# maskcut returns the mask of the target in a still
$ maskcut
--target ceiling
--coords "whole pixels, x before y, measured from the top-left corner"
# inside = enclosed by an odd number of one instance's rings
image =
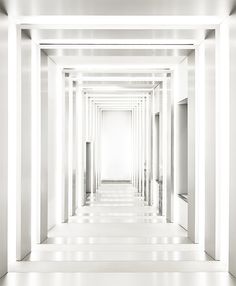
[[[28,15],[165,15],[222,15],[228,14],[233,0],[156,0],[130,0],[122,2],[122,0],[49,0],[4,0],[7,10],[10,14],[27,16]]]
[[[84,90],[92,94],[109,92],[118,95],[122,92],[128,92],[137,93],[150,91],[178,65],[182,61],[186,58],[205,37],[211,28],[211,20],[218,22],[229,13],[233,0],[128,0],[122,3],[123,0],[10,0],[4,0],[7,12],[23,25],[25,33],[37,43],[53,61],[69,73],[71,77],[79,78]],[[165,22],[164,26],[155,23],[162,17]],[[125,22],[117,16],[126,16]],[[181,17],[185,17],[183,26]],[[90,16],[95,18],[88,18],[82,16]],[[172,22],[175,16],[179,16]],[[150,75],[154,78],[150,80]],[[153,16],[148,18],[144,16]]]

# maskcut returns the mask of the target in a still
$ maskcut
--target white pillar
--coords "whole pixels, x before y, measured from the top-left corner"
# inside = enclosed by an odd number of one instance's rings
[[[85,200],[84,178],[84,148],[85,132],[85,128],[84,124],[85,120],[84,97],[81,87],[81,85],[77,81],[76,88],[76,117],[77,127],[76,125],[77,133],[77,142],[78,146],[77,155],[77,170],[76,174],[78,185],[78,207],[84,206]]]
[[[61,202],[62,212],[62,222],[67,222],[68,220],[68,140],[69,134],[68,130],[69,110],[69,76],[68,74],[64,74],[63,80],[65,85],[63,89],[62,96],[62,115],[61,119],[62,127],[62,159],[62,198]]]
[[[68,171],[68,212],[69,216],[75,215],[74,214],[75,210],[74,209],[74,198],[73,177],[73,159],[74,153],[73,146],[74,148],[73,135],[73,128],[74,130],[73,121],[73,94],[73,82],[70,78],[69,82],[68,101],[68,122],[67,126],[68,130],[68,168],[67,173]]]
[[[198,195],[196,191],[195,176],[196,170],[195,165],[196,165],[195,161],[196,155],[195,149],[196,139],[196,131],[195,108],[196,110],[195,101],[195,52],[192,52],[188,57],[188,104],[187,106],[188,118],[187,120],[188,124],[188,180],[188,236],[193,242],[197,242],[197,210],[196,206],[197,202],[197,197]]]
[[[235,113],[236,107],[236,82],[235,78],[236,72],[236,64],[235,66],[236,60],[236,12],[235,9],[230,18],[230,198],[229,227],[229,271],[236,277],[236,231],[235,227],[236,209],[236,174],[235,176],[236,170],[236,111]]]
[[[220,24],[216,30],[216,120],[216,191],[217,199],[216,210],[218,230],[216,235],[219,236],[218,245],[218,258],[228,266],[229,238],[229,185],[230,171],[229,164],[230,160],[229,151],[229,137],[230,119],[229,115],[230,109],[229,82],[229,31],[228,20],[226,20]]]
[[[41,166],[40,175],[40,197],[39,201],[40,207],[40,242],[44,241],[47,237],[48,227],[48,70],[47,72],[48,66],[48,58],[46,54],[41,50],[41,74],[40,81],[41,111],[41,126],[40,124],[41,130],[41,154],[40,152],[41,157],[40,168]]]
[[[18,186],[16,198],[17,206],[16,213],[17,217],[16,226],[16,240],[17,244],[16,249],[16,256],[17,260],[22,260],[31,250],[31,40],[23,33],[21,33],[21,43],[19,48],[21,52],[19,59],[20,77],[20,87],[18,91],[17,101],[17,127],[18,137],[17,144],[18,142],[17,167],[17,188]]]
[[[1,75],[0,80],[1,91],[0,102],[0,132],[1,136],[0,147],[0,170],[1,168],[0,177],[1,186],[0,193],[0,227],[1,231],[0,246],[0,277],[7,273],[7,261],[8,263],[7,254],[7,245],[8,229],[7,225],[8,221],[7,214],[7,196],[8,192],[7,187],[8,161],[8,130],[7,132],[8,124],[8,66],[8,53],[7,49],[8,45],[8,35],[7,16],[0,11],[0,36],[1,40],[0,45],[0,57],[1,61],[0,70]]]

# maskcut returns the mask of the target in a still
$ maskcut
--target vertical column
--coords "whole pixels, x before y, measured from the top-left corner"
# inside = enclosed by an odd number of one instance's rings
[[[73,157],[74,153],[73,146],[73,82],[70,78],[69,80],[69,84],[68,89],[69,87],[68,94],[68,120],[66,128],[68,129],[68,159],[68,170],[67,168],[68,176],[68,214],[69,216],[73,215],[74,210],[73,209],[74,192],[73,183]]]
[[[8,53],[7,49],[8,45],[8,35],[7,16],[0,11],[0,40],[1,38],[0,47],[0,57],[1,61],[0,70],[1,77],[0,78],[1,93],[0,98],[0,132],[1,136],[0,145],[0,180],[1,184],[0,193],[0,231],[1,235],[0,242],[0,278],[7,272],[7,235],[8,231],[7,222],[8,222],[7,217],[7,172],[8,166],[7,162],[8,158],[7,156],[8,148],[7,146],[8,142],[8,134],[7,130],[8,126],[8,89],[7,85],[8,81],[8,63],[7,61],[8,57]]]
[[[162,153],[163,151],[162,160],[162,164],[161,166],[162,170],[161,172],[163,180],[162,201],[162,209],[163,215],[166,215],[167,219],[171,221],[171,210],[170,212],[171,204],[171,195],[169,185],[169,134],[170,130],[169,121],[169,110],[168,108],[169,104],[167,88],[167,78],[163,79],[162,88],[162,95],[160,105],[161,103],[161,110],[162,120],[161,125],[162,131],[161,129],[162,135]]]
[[[219,259],[228,265],[229,253],[229,224],[225,222],[229,220],[229,192],[230,169],[229,165],[230,161],[230,155],[229,151],[230,141],[230,119],[229,115],[230,111],[229,80],[230,76],[229,71],[229,31],[228,18],[216,29],[216,82],[216,115],[217,113],[216,122],[217,129],[216,130],[216,185],[217,187],[216,192],[218,197],[217,201],[216,212],[218,216],[217,219],[217,223],[219,226],[217,233],[219,237],[219,242],[218,246],[219,250]]]
[[[196,131],[195,135],[196,137],[195,144],[196,154],[195,152],[196,167],[195,190],[196,194],[195,198],[196,200],[195,204],[196,212],[196,217],[195,238],[195,242],[200,244],[203,249],[205,241],[205,45],[203,41],[198,47],[195,52],[195,70],[196,74],[195,78],[196,80],[195,89],[196,93],[195,98],[195,129]]]
[[[65,222],[64,221],[64,184],[65,180],[64,159],[65,154],[64,150],[65,144],[64,140],[65,134],[65,128],[64,124],[65,118],[65,75],[61,68],[58,68],[57,77],[56,94],[57,98],[56,103],[56,110],[57,116],[56,123],[57,135],[56,139],[57,143],[57,155],[56,153],[57,161],[56,165],[57,167],[56,180],[57,202],[56,210],[57,216],[57,223]]]
[[[228,211],[229,207],[229,143],[229,75],[228,73],[229,67],[228,24],[226,20],[215,31],[209,34],[205,41],[206,53],[206,180],[206,192],[205,196],[206,200],[205,237],[206,252],[214,258],[224,262],[228,262],[228,233],[229,231],[227,222],[229,215]]]
[[[62,135],[62,154],[62,186],[62,198],[61,202],[62,212],[62,222],[67,222],[68,220],[68,127],[69,113],[68,115],[69,109],[69,74],[64,74],[63,80],[64,82],[64,88],[62,94],[62,130],[63,128]]]
[[[98,151],[98,157],[97,174],[97,185],[99,188],[100,184],[100,180],[101,176],[100,178],[101,164],[101,120],[100,116],[101,116],[100,108],[98,106],[98,149],[97,147]]]
[[[138,144],[138,152],[139,164],[138,168],[139,172],[139,191],[142,195],[142,140],[141,133],[142,129],[141,122],[141,112],[142,100],[141,98],[138,108]]]
[[[95,147],[94,145],[95,151],[95,189],[96,187],[95,191],[97,190],[98,186],[98,154],[99,150],[98,141],[98,108],[95,102]]]
[[[165,89],[163,97],[163,115],[165,118],[165,128],[163,128],[164,133],[166,133],[165,138],[165,171],[163,168],[163,187],[164,185],[164,176],[165,178],[165,186],[164,191],[166,194],[166,216],[168,220],[168,221],[172,222],[173,220],[173,196],[172,175],[172,124],[171,120],[172,112],[171,91],[170,92],[171,86],[171,81],[169,77],[166,77],[165,84],[163,87]],[[163,167],[164,169],[164,164]]]
[[[235,79],[236,71],[236,64],[235,66],[236,60],[236,10],[235,8],[230,17],[230,79],[230,191],[229,222],[229,271],[236,277],[236,233],[235,229],[236,207],[236,175],[235,177],[236,169],[236,111],[235,113],[236,107],[236,96],[235,98],[236,90],[236,83]]]
[[[135,186],[138,192],[139,190],[139,155],[138,148],[139,144],[138,139],[138,106],[139,104],[137,100],[137,104],[134,110],[134,130],[135,138],[134,136],[135,143],[134,141],[135,155],[134,153],[135,159]]]
[[[187,113],[188,111],[187,120],[188,124],[187,128],[188,132],[188,139],[187,137],[188,144],[188,180],[188,236],[193,242],[197,242],[197,211],[196,207],[197,199],[197,194],[195,190],[195,144],[196,138],[195,134],[196,130],[195,125],[195,52],[192,52],[188,58],[188,98]]]
[[[157,93],[157,108],[159,112],[159,163],[157,167],[158,169],[158,196],[159,214],[161,215],[165,215],[166,207],[166,192],[164,192],[164,177],[163,173],[164,167],[164,151],[165,135],[163,131],[164,129],[164,120],[165,116],[163,114],[164,109],[163,104],[164,100],[162,95],[166,93],[163,92],[163,86],[165,86],[163,82],[160,82],[162,83],[158,86]]]
[[[205,138],[205,170],[206,174],[205,179],[205,208],[206,212],[205,219],[205,247],[206,251],[209,255],[215,259],[219,258],[218,257],[217,248],[218,241],[217,232],[217,221],[216,206],[217,202],[216,185],[216,117],[216,87],[216,77],[215,72],[216,64],[215,37],[215,33],[213,30],[207,37],[205,41],[206,53],[206,82],[205,105],[205,116],[206,121]]]
[[[236,10],[235,8],[230,17],[230,191],[229,222],[229,271],[236,277],[236,232],[235,228],[236,208],[236,174],[235,176],[236,170],[236,111],[235,113],[236,107],[236,83],[235,79],[236,71],[236,64],[235,66],[236,60]]]
[[[132,174],[131,181],[134,187],[135,185],[135,162],[134,147],[134,135],[135,137],[134,130],[134,111],[132,108],[131,113],[131,130],[132,134],[131,132],[132,136]]]
[[[148,203],[150,206],[152,202],[151,187],[151,181],[150,183],[151,175],[151,168],[152,170],[151,161],[152,152],[151,145],[152,147],[151,136],[151,118],[150,101],[151,103],[150,95],[148,95],[146,101],[146,183],[147,192],[148,198],[147,196],[148,202]]]
[[[160,159],[159,161],[160,156],[159,152],[160,146],[160,108],[158,102],[159,102],[159,98],[158,93],[159,85],[153,90],[152,99],[152,158],[152,183],[153,201],[153,205],[158,208],[159,194],[159,167]]]
[[[150,153],[149,146],[149,108],[148,110],[149,104],[149,97],[146,97],[145,102],[145,179],[146,199],[148,204],[150,204],[150,198],[149,181],[149,151]]]
[[[153,167],[152,161],[153,163],[153,140],[152,142],[153,134],[153,128],[152,113],[153,99],[153,91],[152,91],[148,98],[148,134],[149,142],[148,147],[149,145],[149,159],[148,157],[149,163],[149,185],[149,204],[152,205],[153,205],[153,189],[152,185]]]
[[[48,70],[47,72],[48,66],[48,58],[46,54],[41,50],[41,79],[40,77],[41,83],[41,140],[41,174],[40,181],[41,185],[40,190],[40,218],[41,216],[40,223],[40,242],[44,241],[47,237],[48,227]]]
[[[96,168],[96,149],[95,145],[96,139],[96,110],[94,101],[91,98],[92,118],[92,195],[93,193],[93,196],[96,191],[96,176],[95,172]]]
[[[72,215],[74,215],[76,214],[76,210],[78,206],[78,196],[79,188],[76,174],[76,170],[77,166],[76,167],[77,161],[78,146],[77,135],[77,117],[76,110],[77,112],[76,105],[76,82],[73,82],[73,103],[72,101],[73,109],[73,119],[72,117],[73,124],[72,122],[73,127],[72,134],[73,132],[72,138],[73,142],[72,143],[73,154],[72,159]]]
[[[57,119],[61,117],[58,108],[58,102],[60,99],[60,94],[61,90],[60,85],[60,71],[59,67],[55,63],[55,62],[48,58],[48,147],[47,145],[48,151],[48,230],[55,226],[57,222],[60,222],[60,216],[58,210],[58,205],[61,186],[58,181],[60,181],[60,176],[58,173],[58,168],[61,163],[60,156],[58,159],[58,155],[59,145],[62,141],[58,139],[58,134],[60,127],[60,125],[58,129],[58,123]],[[35,163],[33,160],[32,162],[34,165]],[[34,70],[36,67],[34,65]]]
[[[20,47],[21,53],[19,60],[19,65],[21,69],[20,79],[21,81],[21,87],[18,94],[18,135],[18,152],[17,156],[18,158],[17,162],[18,174],[17,207],[17,220],[16,224],[17,226],[16,233],[17,239],[16,256],[17,260],[22,260],[31,250],[31,79],[31,41],[22,31],[21,38],[21,43]]]
[[[84,98],[81,86],[78,81],[76,84],[76,111],[77,117],[76,115],[77,121],[76,119],[77,125],[76,124],[77,134],[77,142],[78,146],[77,157],[77,171],[78,193],[78,205],[79,207],[84,205],[85,198],[84,179],[84,148],[85,130],[84,121],[85,123],[84,116],[85,118],[84,111]]]
[[[144,198],[145,199],[146,199],[145,186],[145,134],[144,130],[145,128],[145,114],[144,109],[145,103],[145,99],[144,97],[142,101],[141,114],[141,138],[142,142],[141,144],[142,158],[142,162],[141,166],[142,170],[142,194]]]

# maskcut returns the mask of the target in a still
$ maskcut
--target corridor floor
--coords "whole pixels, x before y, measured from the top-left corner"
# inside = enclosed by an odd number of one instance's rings
[[[95,196],[90,196],[85,206],[77,210],[77,215],[70,218],[68,223],[58,225],[49,232],[47,240],[42,244],[33,246],[32,253],[21,262],[10,264],[8,273],[0,282],[1,286],[18,285],[32,285],[36,286],[43,285],[72,285],[92,286],[109,285],[137,286],[142,285],[172,285],[197,285],[201,286],[212,285],[236,285],[236,280],[224,271],[224,266],[219,261],[214,261],[202,251],[198,245],[191,243],[187,236],[187,232],[178,225],[166,222],[164,218],[158,215],[156,208],[147,206],[143,199],[131,185],[117,184],[103,184]]]

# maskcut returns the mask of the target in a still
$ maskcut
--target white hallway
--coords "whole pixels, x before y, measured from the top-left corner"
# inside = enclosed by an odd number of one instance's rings
[[[228,0],[175,0],[170,3],[160,0],[129,0],[124,3],[117,0],[82,1],[11,0],[0,2],[0,231],[0,286],[27,285],[190,285],[236,286],[236,111],[236,80],[236,23],[235,2]]]

